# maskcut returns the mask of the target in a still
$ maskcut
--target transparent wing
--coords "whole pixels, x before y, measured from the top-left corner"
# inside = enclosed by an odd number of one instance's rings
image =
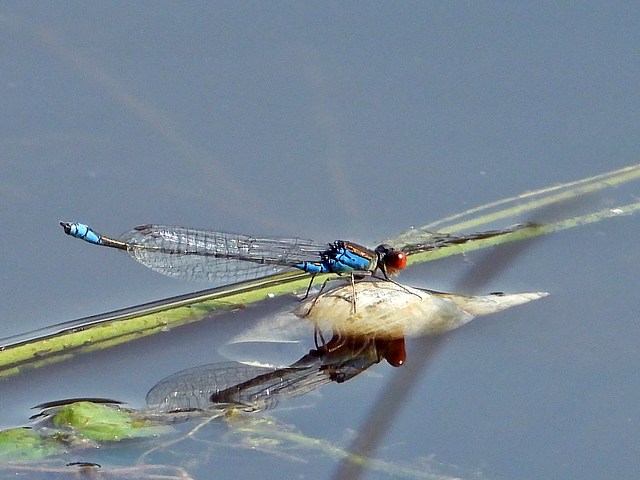
[[[320,261],[320,253],[326,249],[327,245],[308,240],[293,238],[270,239],[253,237],[245,235],[162,225],[145,225],[137,227],[121,236],[120,241],[127,243],[127,251],[135,260],[157,272],[170,276],[183,278],[208,280],[215,283],[223,280],[225,284],[254,279],[292,269],[293,265],[306,261]]]
[[[457,235],[437,232],[431,232],[421,229],[412,229],[402,234],[395,239],[388,242],[394,245],[403,245],[398,248],[408,254],[413,254],[425,251],[435,250],[452,245],[460,245],[470,241],[485,239],[504,235],[525,228],[529,227],[533,224],[526,223],[524,224],[517,224],[503,229]]]
[[[275,406],[279,398],[301,395],[332,381],[329,376],[320,370],[318,361],[316,365],[312,364],[278,369],[267,367],[251,366],[234,362],[205,365],[185,370],[172,375],[159,382],[148,393],[146,399],[148,408],[157,412],[169,412],[189,410],[213,410],[231,406],[238,406],[253,410],[266,410]]]

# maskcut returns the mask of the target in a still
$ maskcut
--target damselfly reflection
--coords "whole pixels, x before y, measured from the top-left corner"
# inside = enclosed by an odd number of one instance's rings
[[[335,334],[328,342],[313,350],[288,367],[278,368],[254,366],[233,362],[206,365],[188,369],[169,376],[158,383],[147,394],[147,407],[149,411],[164,414],[217,413],[231,409],[238,409],[246,411],[259,411],[274,408],[281,399],[300,396],[332,382],[342,383],[358,375],[383,359],[395,366],[400,366],[405,360],[404,339],[384,340],[371,337],[347,336]]]
[[[405,336],[441,334],[464,325],[476,316],[489,314],[546,296],[544,292],[504,295],[466,296],[405,287],[383,281],[362,281],[355,284],[355,293],[359,307],[356,314],[351,309],[354,286],[349,284],[335,288],[301,304],[296,311],[296,315],[311,321],[320,329],[327,327],[334,332],[333,337],[287,367],[275,368],[243,364],[234,362],[201,366],[179,372],[164,379],[151,389],[147,396],[149,409],[165,413],[203,412],[234,408],[250,411],[271,409],[283,398],[300,396],[331,382],[343,383],[385,358],[392,366],[402,366],[406,361]]]

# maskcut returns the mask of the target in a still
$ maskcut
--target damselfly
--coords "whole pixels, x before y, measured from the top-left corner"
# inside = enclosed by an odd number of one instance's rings
[[[59,222],[67,234],[94,244],[123,250],[140,263],[162,274],[190,279],[205,279],[223,285],[264,277],[296,269],[315,275],[324,273],[347,274],[358,276],[381,274],[382,278],[387,279],[407,266],[407,255],[475,240],[498,236],[523,227],[518,225],[501,230],[494,230],[457,236],[446,234],[433,234],[427,243],[408,244],[395,248],[387,244],[380,244],[373,250],[349,241],[339,240],[326,244],[298,238],[270,238],[163,225],[145,225],[137,227],[115,239],[97,233],[85,224],[74,222]]]

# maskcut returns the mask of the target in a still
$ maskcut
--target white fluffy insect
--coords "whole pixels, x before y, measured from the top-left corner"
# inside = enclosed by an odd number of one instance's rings
[[[492,294],[481,296],[468,296],[451,293],[445,293],[404,286],[388,281],[362,280],[353,285],[345,284],[302,302],[294,312],[299,317],[313,322],[321,329],[337,330],[346,335],[362,335],[380,338],[399,338],[403,336],[418,336],[444,333],[464,325],[477,316],[486,315],[547,296],[548,292],[539,292],[508,294]]]

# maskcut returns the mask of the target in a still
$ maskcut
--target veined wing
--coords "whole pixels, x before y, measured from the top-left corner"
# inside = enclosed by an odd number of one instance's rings
[[[126,244],[126,250],[134,259],[157,272],[170,276],[191,279],[202,279],[214,282],[222,280],[226,283],[233,283],[257,278],[290,270],[295,265],[305,261],[319,261],[321,252],[328,246],[309,240],[294,238],[285,238],[275,239],[189,228],[160,225],[145,225],[137,227],[121,236],[119,240]]]
[[[398,249],[410,255],[426,251],[435,250],[454,245],[460,245],[468,242],[500,236],[520,230],[524,228],[529,228],[533,225],[530,223],[518,224],[502,229],[496,230],[490,230],[466,234],[452,234],[437,232],[430,232],[419,229],[410,230],[402,234],[395,240],[388,242],[397,245],[402,245]]]
[[[298,396],[313,390],[326,383],[330,383],[332,379],[319,368],[321,359],[314,364],[303,365],[278,369],[240,364],[235,362],[212,364],[191,368],[172,375],[162,380],[149,391],[146,398],[148,408],[157,413],[167,413],[194,410],[210,411],[233,407],[254,411],[273,408],[280,398]]]

